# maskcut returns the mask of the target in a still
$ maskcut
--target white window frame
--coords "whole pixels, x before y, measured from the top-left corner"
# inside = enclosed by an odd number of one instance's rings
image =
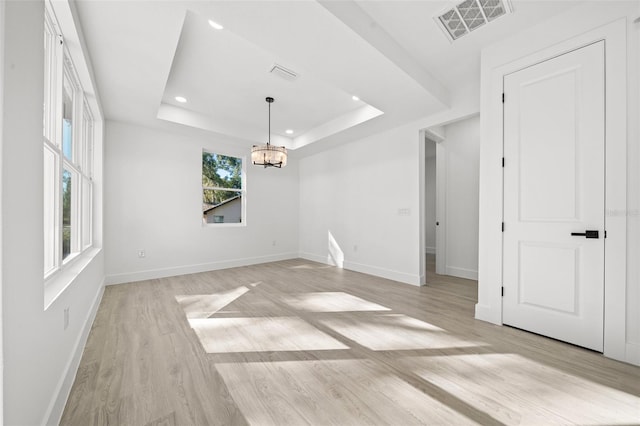
[[[94,120],[88,107],[86,97],[70,55],[64,44],[64,40],[48,1],[45,13],[44,39],[45,47],[45,85],[43,131],[43,139],[45,160],[53,158],[54,164],[44,164],[44,185],[45,189],[43,210],[45,267],[44,272],[45,283],[59,271],[64,269],[86,250],[93,246],[93,181],[92,177],[94,132]],[[64,171],[71,173],[71,228],[70,253],[63,259],[63,201],[62,179]],[[71,87],[72,105],[71,154],[70,158],[66,158],[63,151],[63,99],[65,78]]]
[[[222,190],[237,193],[239,193],[241,197],[241,222],[207,222],[203,216],[202,219],[202,225],[208,227],[235,227],[246,226],[246,157],[229,154],[218,150],[214,150],[203,148],[202,154],[207,153],[240,159],[242,163],[241,172],[241,187],[240,189],[211,186],[205,186],[202,183],[202,176],[203,170],[201,169],[201,182],[200,201],[199,205],[202,206],[202,198],[204,190]],[[201,168],[202,168],[202,156],[201,154],[200,159]]]

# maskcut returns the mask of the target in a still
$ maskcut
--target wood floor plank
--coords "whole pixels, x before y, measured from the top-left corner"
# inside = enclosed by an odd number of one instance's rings
[[[597,353],[520,330],[488,324],[473,319],[477,282],[434,274],[434,260],[429,257],[428,287],[416,287],[299,259],[107,287],[91,331],[61,423],[65,425],[257,425],[462,424],[503,425],[578,424],[640,424],[640,368],[608,359]]]

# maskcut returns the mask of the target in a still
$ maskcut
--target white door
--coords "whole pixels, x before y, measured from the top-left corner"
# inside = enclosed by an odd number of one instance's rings
[[[603,351],[604,300],[604,277],[605,175],[604,42],[599,42],[504,76],[504,194],[503,323],[598,351]]]

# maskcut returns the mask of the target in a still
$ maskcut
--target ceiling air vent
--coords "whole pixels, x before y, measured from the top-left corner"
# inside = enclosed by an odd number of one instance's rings
[[[297,79],[298,75],[297,73],[278,64],[274,64],[270,71],[270,73],[271,73],[289,81],[293,81]]]
[[[447,10],[434,18],[450,40],[453,41],[461,37],[491,21],[512,11],[508,0],[466,0]]]

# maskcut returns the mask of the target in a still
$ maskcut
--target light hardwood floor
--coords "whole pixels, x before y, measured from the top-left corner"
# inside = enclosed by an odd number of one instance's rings
[[[107,287],[95,321],[61,423],[65,425],[291,425],[424,424],[625,425],[640,424],[640,368],[607,359],[600,354],[515,329],[490,325],[473,319],[477,282],[428,274],[429,286],[420,288],[302,260],[293,260]]]

